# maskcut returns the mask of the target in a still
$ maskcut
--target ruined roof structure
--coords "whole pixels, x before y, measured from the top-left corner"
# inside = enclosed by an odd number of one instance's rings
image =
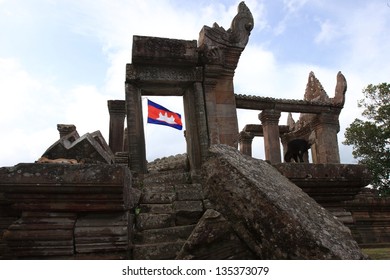
[[[242,1],[229,29],[216,24],[201,28],[198,41],[139,36],[133,36],[132,63],[126,65],[125,90],[124,100],[108,100],[109,122],[109,138],[108,145],[99,131],[79,136],[75,125],[59,124],[60,138],[42,154],[42,158],[33,163],[22,163],[12,167],[0,168],[0,258],[7,259],[366,259],[361,247],[390,242],[390,228],[387,204],[365,208],[364,193],[360,193],[357,201],[355,197],[369,182],[369,172],[365,166],[340,163],[337,136],[339,129],[339,115],[344,105],[347,86],[345,77],[338,72],[334,97],[329,97],[314,73],[310,73],[303,100],[284,100],[273,97],[248,96],[234,93],[233,76],[241,55],[249,41],[250,34],[255,25],[249,8]],[[183,96],[187,150],[184,154],[147,162],[141,100],[144,95]],[[313,162],[293,163],[282,163],[281,143],[285,149],[293,139],[300,139],[310,143]],[[255,110],[259,112],[259,124],[247,124],[242,132],[238,132],[237,109]],[[264,137],[266,161],[251,158],[252,137]],[[281,112],[302,113],[297,121],[290,117],[287,125],[278,125]],[[364,217],[377,217],[370,220],[370,227]],[[380,225],[382,233],[374,235]]]

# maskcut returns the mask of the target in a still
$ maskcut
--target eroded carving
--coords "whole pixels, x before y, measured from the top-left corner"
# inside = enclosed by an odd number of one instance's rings
[[[254,22],[252,14],[249,9],[246,5],[244,1],[239,4],[238,9],[238,14],[234,18],[228,31],[229,37],[230,42],[239,44],[240,46],[245,47],[249,39],[250,33],[254,26]]]
[[[254,19],[249,9],[244,2],[241,2],[238,7],[238,12],[232,21],[231,26],[227,31],[216,23],[213,24],[213,27],[204,26],[200,34],[199,43],[201,54],[201,58],[204,63],[222,64],[226,62],[226,57],[233,54],[227,50],[230,47],[239,48],[238,54],[233,55],[235,61],[232,65],[236,66],[240,54],[247,44],[249,39],[250,33],[254,26]]]

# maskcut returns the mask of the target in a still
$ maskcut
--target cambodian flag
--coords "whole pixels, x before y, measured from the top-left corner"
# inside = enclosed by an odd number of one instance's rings
[[[182,126],[181,115],[177,113],[171,111],[160,105],[149,100],[148,101],[148,118],[147,122],[149,123],[162,125],[169,126],[175,128],[179,130],[182,130]]]

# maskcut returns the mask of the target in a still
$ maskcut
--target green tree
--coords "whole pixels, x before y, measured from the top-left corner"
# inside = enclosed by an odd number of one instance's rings
[[[390,84],[384,83],[376,85],[369,84],[363,91],[364,99],[358,101],[358,106],[365,108],[362,114],[366,119],[365,120],[355,119],[353,123],[346,129],[344,144],[353,146],[353,154],[354,158],[358,159],[359,163],[367,165],[371,172],[373,177],[371,183],[373,187],[379,190],[380,195],[390,195]]]

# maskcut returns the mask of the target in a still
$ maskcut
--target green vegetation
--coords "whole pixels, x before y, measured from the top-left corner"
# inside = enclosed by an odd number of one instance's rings
[[[371,259],[376,260],[390,260],[390,248],[366,248],[361,250],[371,258]]]
[[[358,106],[365,108],[362,115],[366,120],[355,119],[353,123],[346,129],[344,144],[353,146],[353,155],[361,164],[365,164],[372,173],[372,186],[379,191],[380,196],[386,196],[390,195],[390,84],[384,83],[376,85],[369,84],[363,91],[365,98],[358,102]]]

